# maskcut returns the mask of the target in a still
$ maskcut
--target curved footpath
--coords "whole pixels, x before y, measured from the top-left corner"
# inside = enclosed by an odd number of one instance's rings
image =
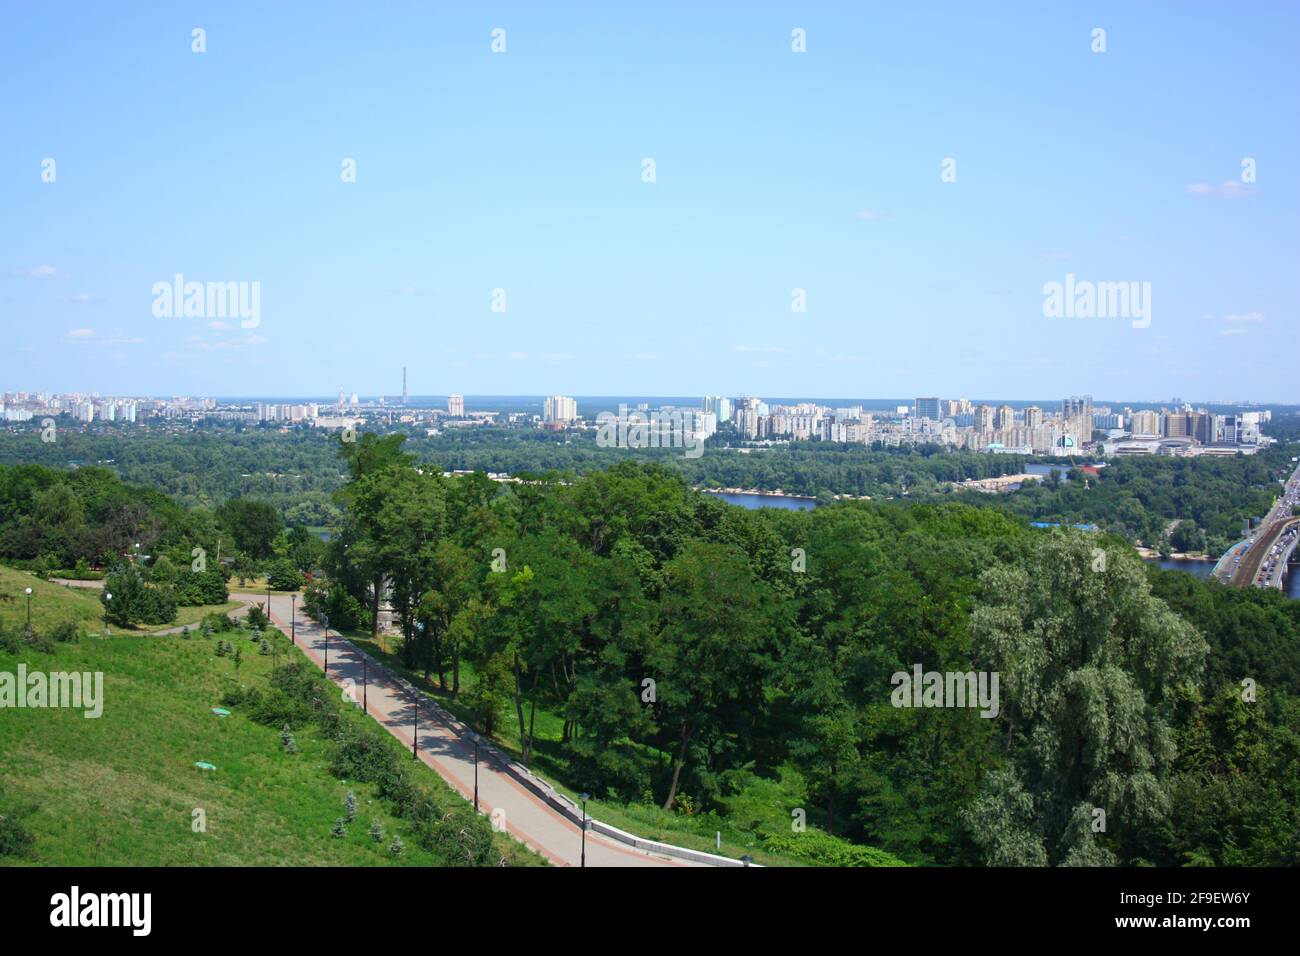
[[[438,707],[437,703],[369,658],[347,640],[332,632],[328,640],[328,678],[344,692],[349,680],[355,688],[359,707],[362,696],[363,672],[368,670],[368,687],[365,694],[366,711],[409,749],[412,743],[413,719],[418,705],[418,756],[470,802],[474,795],[474,732]],[[479,747],[478,775],[480,811],[488,814],[497,809],[504,810],[507,832],[560,867],[580,865],[582,826],[571,817],[571,803],[516,765],[485,741]],[[589,828],[586,838],[586,865],[591,866],[683,866],[740,865],[735,861],[683,850],[698,859],[680,858],[636,848],[594,832],[590,827],[606,827],[588,818]],[[318,668],[325,663],[326,642],[322,627],[302,614],[291,628],[291,595],[281,592],[272,595],[271,620],[287,635],[296,631],[296,644]],[[232,593],[232,599],[265,605],[266,594]]]

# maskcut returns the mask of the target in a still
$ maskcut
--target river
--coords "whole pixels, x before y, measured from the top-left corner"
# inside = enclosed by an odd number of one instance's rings
[[[1174,570],[1192,574],[1199,578],[1205,579],[1209,577],[1216,562],[1209,560],[1197,560],[1183,561],[1170,559],[1146,558],[1147,563],[1156,564],[1165,570]],[[1284,591],[1290,599],[1300,599],[1300,569],[1295,562],[1289,566],[1284,583]]]
[[[1058,464],[1052,464],[1030,463],[1025,466],[1024,473],[1036,475],[1045,480],[1053,470],[1058,472],[1062,482],[1068,482],[1067,474],[1071,466],[1068,462]]]
[[[1189,573],[1199,578],[1206,579],[1211,575],[1216,562],[1208,559],[1186,560],[1178,560],[1162,558],[1144,558],[1147,563],[1156,565],[1165,570],[1174,570]]]
[[[747,509],[762,508],[779,508],[789,510],[810,510],[816,506],[815,499],[803,497],[795,497],[779,495],[763,495],[739,493],[708,492],[731,504],[738,505]]]

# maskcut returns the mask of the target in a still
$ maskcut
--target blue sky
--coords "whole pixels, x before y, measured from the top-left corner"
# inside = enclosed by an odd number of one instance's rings
[[[1084,392],[1117,397],[1300,401],[1295,365],[1300,285],[1297,3],[519,4],[193,3],[79,4],[6,2],[0,39],[0,319],[5,345],[0,388],[202,395],[396,393],[406,364],[412,394],[696,394],[1034,396]],[[187,281],[260,283],[260,325],[153,315],[153,285],[180,273]],[[1151,321],[1043,317],[1044,282],[1151,282]],[[792,29],[806,30],[807,53],[791,52]],[[206,30],[206,53],[191,52],[193,27]],[[1243,158],[1255,159],[1257,182],[1241,183]],[[792,312],[792,289],[806,289],[807,312]],[[1106,29],[1106,52],[1091,52],[1093,28]],[[492,53],[492,29],[505,29],[506,53]],[[343,159],[356,160],[356,183],[341,181]],[[940,181],[944,159],[956,160],[956,182]],[[505,289],[506,312],[491,311],[493,289]],[[55,159],[56,181],[41,182],[43,159]],[[656,182],[642,182],[643,159],[654,159]]]

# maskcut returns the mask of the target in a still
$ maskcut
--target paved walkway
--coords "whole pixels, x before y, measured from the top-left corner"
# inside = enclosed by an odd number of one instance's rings
[[[560,867],[580,864],[581,828],[532,792],[489,757],[483,744],[478,761],[479,811],[490,814],[497,807],[504,811],[507,832]],[[340,687],[352,679],[359,699],[367,672],[366,711],[410,750],[417,702],[388,672],[363,663],[363,654],[348,641],[331,632],[328,642],[328,678]],[[418,746],[420,758],[469,801],[473,801],[475,775],[473,737],[463,737],[459,729],[437,720],[427,697],[419,696]],[[586,836],[586,866],[681,866],[704,865],[641,851],[589,831]],[[296,632],[296,644],[318,668],[325,663],[326,645],[324,630],[299,610],[295,626],[291,627],[291,599],[289,593],[275,593],[272,598],[270,613],[273,622],[287,635]],[[266,593],[232,593],[230,599],[266,604]]]

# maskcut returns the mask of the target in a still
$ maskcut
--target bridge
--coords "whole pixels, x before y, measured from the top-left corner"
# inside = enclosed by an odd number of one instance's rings
[[[1226,552],[1215,567],[1214,574],[1218,579],[1241,587],[1254,586],[1282,589],[1288,561],[1300,540],[1300,518],[1294,514],[1294,509],[1300,505],[1300,465],[1286,482],[1284,489],[1264,519],[1244,542],[1239,542]]]

